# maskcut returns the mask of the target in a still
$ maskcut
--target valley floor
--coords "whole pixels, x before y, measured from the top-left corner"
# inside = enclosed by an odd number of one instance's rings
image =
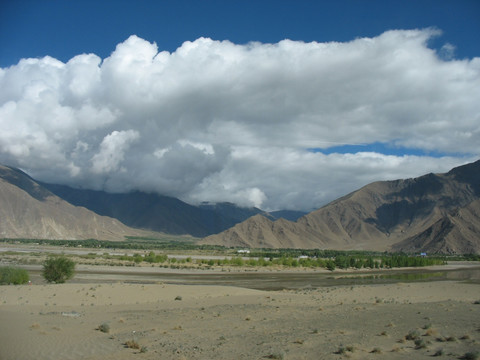
[[[448,281],[326,287],[304,290],[264,291],[224,286],[155,284],[99,283],[93,282],[49,285],[0,286],[0,360],[53,359],[294,359],[429,359],[436,354],[442,358],[455,359],[480,350],[480,284]],[[409,332],[416,340],[405,339]],[[132,345],[138,344],[138,349],[126,347]],[[101,324],[108,333],[98,329]]]

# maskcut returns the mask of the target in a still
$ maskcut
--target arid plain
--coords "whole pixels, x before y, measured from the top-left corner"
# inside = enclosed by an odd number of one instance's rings
[[[62,284],[46,284],[36,279],[32,285],[0,286],[0,359],[265,359],[404,359],[408,358],[428,359],[434,356],[449,359],[465,358],[480,351],[480,288],[479,282],[447,281],[398,282],[386,284],[344,285],[274,291],[256,290],[234,286],[190,285],[168,284],[163,282],[145,283],[118,280],[106,282],[92,280]],[[121,271],[138,271],[139,268],[125,268]]]

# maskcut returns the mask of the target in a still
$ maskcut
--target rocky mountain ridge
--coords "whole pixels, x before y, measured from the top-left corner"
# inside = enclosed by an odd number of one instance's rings
[[[127,227],[116,219],[98,215],[82,207],[76,207],[61,199],[40,185],[27,175],[19,170],[0,165],[0,238],[27,238],[81,240],[94,238],[95,239],[122,241],[127,236],[147,236],[147,232]]]
[[[479,209],[480,189],[480,160],[454,169],[444,174],[429,174],[413,179],[375,182],[330,203],[325,206],[302,217],[296,222],[285,221],[271,221],[259,215],[253,217],[222,233],[205,238],[202,243],[233,246],[277,248],[281,247],[335,249],[389,250],[415,252],[426,251],[444,253],[480,253],[480,213]]]

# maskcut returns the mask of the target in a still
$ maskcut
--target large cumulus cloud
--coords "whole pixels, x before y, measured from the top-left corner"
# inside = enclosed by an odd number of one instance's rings
[[[250,43],[242,45],[202,38],[184,44],[174,52],[159,51],[158,46],[133,35],[121,44],[104,60],[93,54],[81,54],[64,63],[50,57],[21,60],[18,64],[0,70],[0,162],[20,167],[41,180],[110,191],[145,190],[178,197],[190,202],[211,201],[230,201],[243,205],[255,205],[266,209],[289,208],[309,210],[372,181],[416,176],[430,171],[442,172],[479,156],[480,129],[480,58],[457,60],[453,55],[453,45],[447,44],[438,52],[428,47],[429,40],[441,34],[437,29],[387,31],[377,37],[356,39],[345,43],[307,43],[285,40],[275,44]],[[326,155],[316,150],[344,144],[379,143],[451,155],[442,157],[389,155],[371,152]]]

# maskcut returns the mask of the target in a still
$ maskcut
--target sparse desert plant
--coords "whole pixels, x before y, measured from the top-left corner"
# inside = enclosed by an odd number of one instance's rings
[[[439,333],[438,332],[435,328],[428,328],[425,333],[424,336],[433,336]]]
[[[140,345],[134,340],[130,340],[126,342],[125,343],[125,347],[133,349],[140,349]]]
[[[416,349],[423,349],[427,347],[427,344],[425,340],[420,338],[416,338],[414,342],[416,346]]]
[[[401,350],[398,346],[394,346],[391,351],[392,352],[400,352]]]
[[[419,338],[420,336],[420,332],[419,334],[418,330],[411,330],[405,337],[406,340],[415,340]]]
[[[266,356],[266,358],[273,359],[283,360],[285,356],[286,355],[282,352],[276,352]]]
[[[9,284],[19,285],[27,283],[29,280],[29,276],[28,272],[24,269],[17,268],[11,267],[0,267],[0,285]]]
[[[109,333],[110,331],[110,325],[107,323],[102,323],[102,324],[98,326],[98,330],[105,333]]]
[[[441,356],[444,354],[444,350],[442,349],[438,349],[433,355],[434,357]]]
[[[376,347],[369,353],[379,354],[383,353],[382,352],[380,348]]]
[[[75,266],[75,262],[71,260],[64,256],[51,256],[44,261],[42,275],[47,282],[62,283],[69,279],[73,277],[74,273]]]
[[[355,348],[352,346],[348,346],[340,345],[335,354],[341,354],[339,355],[346,354],[348,352],[354,352]]]
[[[345,354],[347,350],[345,346],[342,345],[341,344],[335,353],[338,354]]]
[[[476,360],[480,359],[480,352],[478,351],[474,351],[476,352],[468,352],[464,354],[461,358],[461,359],[468,360]]]

